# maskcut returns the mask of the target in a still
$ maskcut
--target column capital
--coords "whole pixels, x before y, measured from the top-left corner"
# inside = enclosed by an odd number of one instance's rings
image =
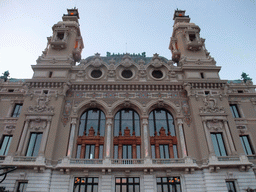
[[[112,118],[107,118],[106,121],[107,126],[108,125],[112,125],[113,123],[113,122]]]
[[[77,118],[73,118],[72,117],[71,122],[72,125],[77,123]]]
[[[148,125],[148,118],[142,118],[142,125]]]
[[[182,125],[183,123],[183,119],[177,119],[177,123],[178,125]]]

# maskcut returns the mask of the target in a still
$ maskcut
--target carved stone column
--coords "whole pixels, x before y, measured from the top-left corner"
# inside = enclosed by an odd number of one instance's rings
[[[11,117],[12,116],[12,112],[13,112],[15,104],[14,101],[9,102],[11,103],[11,106],[10,106],[7,114],[6,117]]]
[[[99,144],[97,144],[99,143],[95,144],[95,159],[99,159]]]
[[[105,155],[106,159],[110,159],[111,155],[110,153],[111,151],[111,140],[112,126],[113,122],[112,118],[107,118],[106,121],[107,128],[107,132],[105,138],[106,140],[105,144],[106,144],[105,148],[106,150]]]
[[[160,157],[160,152],[159,145],[157,142],[155,145],[155,155],[156,159],[159,159]]]
[[[145,118],[142,120],[143,132],[144,149],[144,151],[145,159],[149,159],[150,158],[149,155],[149,149],[150,151],[149,146],[150,146],[149,141],[148,125],[148,118],[149,117]]]
[[[122,159],[122,144],[119,144],[118,147],[118,159]]]
[[[230,147],[231,152],[233,155],[237,153],[235,149],[233,141],[231,135],[228,125],[227,120],[224,120],[224,124],[225,130],[227,137],[228,142]]]
[[[81,151],[80,158],[83,159],[85,158],[85,146],[87,146],[83,143],[81,146]]]
[[[183,129],[183,121],[182,119],[178,119],[178,125],[179,133],[179,137],[181,145],[182,157],[183,158],[187,156],[187,152],[185,143],[185,139]]]
[[[205,130],[206,140],[208,144],[208,147],[210,155],[215,155],[215,153],[212,141],[210,134],[208,134],[207,125],[206,124],[206,120],[203,120],[203,125]]]
[[[133,144],[132,147],[132,159],[136,159],[137,158],[136,149],[136,144]]]
[[[27,120],[29,119],[25,120],[25,124],[24,127],[20,141],[19,146],[17,151],[17,155],[20,156],[21,155],[25,140],[26,137],[29,124],[29,120]],[[23,155],[25,155],[24,153]]]
[[[70,134],[69,143],[68,149],[67,156],[68,157],[70,158],[72,155],[73,148],[74,142],[74,138],[76,125],[77,121],[76,118],[73,118],[71,122],[71,130]]]
[[[48,120],[47,123],[46,129],[44,133],[43,134],[42,140],[41,141],[41,145],[39,151],[39,155],[45,156],[44,155],[44,154],[46,146],[48,135],[50,127],[51,121],[52,120]]]

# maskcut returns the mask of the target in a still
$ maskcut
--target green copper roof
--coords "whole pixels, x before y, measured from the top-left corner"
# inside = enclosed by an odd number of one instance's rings
[[[112,63],[110,61],[110,60],[115,61],[115,64],[117,64],[121,62],[123,57],[128,54],[135,63],[139,63],[140,60],[143,60],[145,63],[145,65],[149,63],[152,59],[154,57],[146,57],[146,53],[144,52],[140,54],[139,52],[138,54],[132,53],[134,54],[125,53],[119,54],[121,53],[116,54],[108,52],[107,51],[106,56],[101,56],[102,61],[107,63],[108,64]],[[95,56],[90,56],[85,59],[86,63],[90,62]],[[164,58],[166,57],[159,56],[160,60],[166,63],[167,63],[168,59]],[[82,60],[81,63],[83,63]]]

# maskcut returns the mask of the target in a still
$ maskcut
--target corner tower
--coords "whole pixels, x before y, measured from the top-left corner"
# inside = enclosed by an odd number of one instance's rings
[[[58,78],[63,77],[68,77],[62,73],[57,69],[61,69],[63,70],[75,65],[75,63],[81,60],[81,53],[84,46],[83,41],[80,30],[79,21],[78,23],[79,16],[78,9],[74,8],[72,9],[67,9],[68,14],[63,14],[62,21],[60,21],[52,27],[53,32],[52,36],[48,37],[47,45],[41,56],[37,60],[37,65],[32,66],[33,70],[34,70],[34,74],[33,78],[58,77]]]
[[[169,46],[172,53],[172,60],[177,63],[177,66],[182,68],[184,75],[184,79],[219,79],[218,73],[221,67],[217,67],[214,58],[211,57],[209,52],[205,49],[205,39],[200,37],[200,27],[194,24],[195,23],[190,23],[190,18],[186,15],[184,10],[175,10],[173,18],[174,21],[173,32]]]

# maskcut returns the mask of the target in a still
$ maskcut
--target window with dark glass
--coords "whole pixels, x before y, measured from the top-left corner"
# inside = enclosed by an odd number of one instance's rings
[[[12,136],[10,135],[4,135],[1,143],[0,154],[2,156],[3,156],[7,155],[10,145],[12,138]]]
[[[139,177],[119,177],[115,178],[115,192],[140,192],[140,181]]]
[[[102,110],[96,109],[89,109],[82,114],[80,120],[79,131],[78,135],[81,136],[85,134],[86,135],[90,134],[89,133],[89,129],[92,127],[94,130],[96,135],[104,136],[105,132],[105,115]]]
[[[216,156],[227,156],[227,155],[223,139],[222,134],[223,133],[211,133],[212,142],[213,142],[214,149]]]
[[[175,131],[174,121],[172,116],[167,110],[163,109],[155,109],[150,113],[149,118],[150,141],[151,147],[151,154],[153,159],[158,158],[165,159],[174,158],[178,158],[177,143],[177,139]]]
[[[105,121],[106,123],[105,115],[101,110],[97,109],[90,109],[86,111],[81,115],[79,128],[77,142],[76,158],[95,159],[103,159],[104,138],[105,130]]]
[[[38,154],[40,147],[42,137],[43,133],[31,133],[28,146],[26,156],[38,156]]]
[[[159,79],[163,77],[163,72],[160,70],[153,70],[152,72],[152,76],[155,78]]]
[[[100,78],[102,75],[102,71],[100,70],[94,70],[91,72],[91,76],[94,78]]]
[[[15,104],[14,111],[13,109],[12,117],[19,117],[22,107],[23,104]]]
[[[181,191],[181,186],[180,177],[158,177],[156,178],[157,182],[157,192],[181,192],[182,190]]]
[[[236,192],[236,189],[234,181],[226,181],[226,185],[228,190],[228,192]]]
[[[117,159],[136,159],[141,158],[140,147],[141,142],[140,131],[140,122],[139,115],[134,110],[130,109],[122,109],[116,113],[114,120],[114,142],[113,140],[114,146],[114,158]]]
[[[149,124],[150,136],[160,135],[160,129],[163,127],[165,130],[166,135],[169,135],[167,134],[174,136],[176,135],[175,130],[174,121],[172,116],[167,110],[161,109],[156,109],[151,112],[149,116]]]
[[[77,145],[77,153],[76,158],[93,159],[95,159],[97,156],[97,159],[103,159],[103,145],[101,145],[97,146],[88,144],[84,146],[80,145]]]
[[[74,187],[73,192],[98,192],[98,187],[99,179],[96,177],[75,177],[74,180]]]
[[[140,121],[138,113],[131,109],[122,109],[116,113],[114,120],[114,136],[124,135],[124,131],[127,127],[130,131],[130,135],[140,136]]]
[[[29,183],[25,182],[18,182],[17,192],[26,192],[27,184]]]
[[[249,136],[247,135],[244,135],[240,136],[240,138],[244,151],[246,155],[253,155],[254,153],[253,149],[252,148],[250,143]]]
[[[130,70],[123,70],[121,74],[123,76],[121,77],[127,78],[127,79],[132,77],[133,76],[133,72]]]
[[[230,107],[232,114],[234,118],[241,118],[238,108],[239,107],[235,104],[230,104]]]

